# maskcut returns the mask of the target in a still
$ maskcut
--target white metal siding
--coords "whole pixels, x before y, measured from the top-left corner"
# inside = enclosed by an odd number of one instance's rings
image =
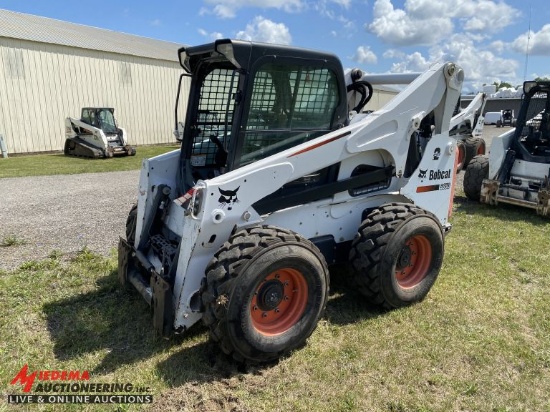
[[[4,136],[9,153],[21,153],[62,150],[65,139],[64,121],[66,117],[78,118],[82,107],[114,107],[117,121],[120,127],[126,128],[130,144],[155,144],[175,142],[172,132],[174,125],[174,108],[178,79],[182,70],[177,62],[37,42],[0,37],[0,134]],[[187,96],[189,83],[184,81],[182,95]],[[185,98],[180,105],[181,114],[185,113]]]

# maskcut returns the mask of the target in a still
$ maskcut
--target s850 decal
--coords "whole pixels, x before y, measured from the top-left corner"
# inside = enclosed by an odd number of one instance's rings
[[[416,192],[419,193],[442,190],[449,190],[451,187],[451,183],[443,183],[441,184],[429,185],[425,186],[421,186],[417,187]]]

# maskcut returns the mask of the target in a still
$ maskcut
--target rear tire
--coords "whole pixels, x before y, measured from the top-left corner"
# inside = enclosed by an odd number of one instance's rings
[[[209,329],[212,340],[218,343],[222,351],[240,362],[257,363],[273,361],[288,352],[303,345],[314,330],[325,309],[328,296],[329,274],[324,258],[319,251],[311,242],[288,230],[267,226],[244,229],[231,236],[214,256],[207,267],[206,282],[203,288],[202,299],[205,309],[202,320]]]
[[[464,164],[464,168],[466,168],[470,162],[475,156],[482,155],[486,154],[486,144],[484,139],[480,137],[472,137],[467,139],[465,143],[466,149],[466,158]]]
[[[360,227],[357,235],[353,241],[350,253],[350,260],[354,269],[354,281],[359,291],[368,298],[370,302],[385,309],[391,309],[406,306],[422,300],[427,294],[435,282],[442,264],[444,251],[444,241],[442,229],[434,215],[416,206],[408,204],[393,203],[380,207],[369,214]]]
[[[476,201],[480,201],[482,183],[484,179],[488,178],[489,168],[489,160],[486,154],[474,157],[466,169],[463,182],[463,188],[466,196],[470,199]]]

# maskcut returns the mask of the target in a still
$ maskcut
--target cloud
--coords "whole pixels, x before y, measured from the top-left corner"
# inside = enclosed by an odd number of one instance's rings
[[[213,32],[209,33],[208,31],[199,28],[197,31],[202,36],[208,38],[212,40],[215,40],[224,38],[223,34],[219,32]]]
[[[276,23],[261,16],[256,16],[251,24],[247,24],[246,29],[237,33],[236,38],[244,40],[283,44],[291,44],[292,40],[289,30],[283,23]]]
[[[373,21],[365,26],[367,30],[381,39],[385,43],[399,46],[420,45],[433,45],[449,37],[455,29],[455,25],[460,25],[465,32],[486,37],[501,30],[514,23],[515,19],[521,15],[520,11],[502,2],[497,2],[490,0],[457,0],[450,2],[427,0],[405,0],[404,9],[399,9],[394,7],[391,0],[376,0],[373,9]]]
[[[426,70],[435,63],[442,63],[448,61],[454,62],[463,68],[465,75],[465,89],[479,90],[483,83],[491,83],[495,81],[505,80],[513,83],[517,82],[517,74],[518,64],[516,60],[502,58],[487,50],[479,49],[468,36],[458,34],[450,37],[449,41],[439,45],[431,47],[427,57],[418,52],[401,56],[397,52],[398,61],[392,65],[391,71],[399,73],[406,72],[421,72]]]
[[[427,59],[419,52],[414,52],[414,53],[407,55],[402,56],[400,62],[392,64],[391,71],[393,73],[422,72],[425,71],[436,62]]]
[[[348,9],[351,4],[351,0],[321,0],[310,4],[310,7],[317,12],[321,17],[325,17],[338,23],[340,28],[338,31],[334,30],[331,31],[331,35],[335,37],[352,38],[357,31],[356,25],[354,21],[346,17],[349,13]],[[345,14],[340,14],[341,11],[334,8],[335,3],[341,9],[346,9]]]
[[[356,50],[355,54],[352,58],[352,60],[356,61],[357,63],[364,64],[364,63],[375,64],[377,63],[377,56],[370,49],[370,47],[366,46],[359,46]]]
[[[162,23],[160,19],[155,19],[150,22],[151,27],[152,26],[157,27],[162,25]]]
[[[446,60],[454,61],[460,65],[464,70],[466,79],[473,82],[489,79],[495,81],[504,79],[510,80],[515,78],[518,65],[517,61],[500,57],[488,50],[480,49],[474,45],[472,41],[460,35],[455,35],[451,42],[440,48],[442,58]]]
[[[376,0],[373,9],[374,20],[366,26],[367,30],[381,39],[385,43],[399,46],[416,45],[428,45],[435,44],[443,38],[450,35],[453,30],[453,25],[450,19],[439,15],[432,16],[430,12],[421,17],[415,15],[411,16],[403,10],[394,8],[390,0]]]
[[[205,4],[213,6],[213,9],[203,8],[201,9],[200,14],[202,15],[211,13],[222,19],[227,19],[236,17],[236,14],[239,9],[250,7],[265,9],[275,8],[290,13],[295,13],[300,11],[306,7],[302,0],[202,0]],[[342,1],[346,4],[346,0]]]
[[[350,6],[352,2],[352,0],[328,0],[331,2],[337,4],[346,9],[348,9]]]
[[[332,7],[334,5],[340,6],[340,8],[347,10],[351,7],[352,0],[322,0],[311,3],[311,7],[316,10],[322,15],[324,15],[330,18],[335,18],[335,12]]]
[[[387,59],[391,59],[402,58],[405,56],[405,53],[399,50],[395,49],[388,49],[383,53],[383,57]]]
[[[542,27],[540,31],[536,32],[531,31],[528,33],[523,34],[516,38],[511,44],[512,49],[517,52],[522,54],[526,53],[528,44],[529,46],[529,55],[550,56],[550,24],[547,24]]]
[[[498,54],[502,54],[506,49],[506,43],[501,40],[498,40],[494,41],[489,45],[489,49],[493,50]]]
[[[463,0],[456,3],[456,7],[451,3],[446,3],[454,9],[453,17],[460,19],[463,29],[467,31],[471,31],[495,33],[500,31],[512,24],[521,15],[520,11],[510,6],[503,2],[496,2],[488,0],[475,1],[473,0]]]

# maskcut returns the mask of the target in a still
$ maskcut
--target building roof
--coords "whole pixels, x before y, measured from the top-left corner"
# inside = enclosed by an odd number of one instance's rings
[[[177,50],[183,45],[175,43],[108,30],[94,27],[77,24],[49,18],[0,9],[0,37],[18,39],[101,51],[152,58],[161,60],[178,61]]]

